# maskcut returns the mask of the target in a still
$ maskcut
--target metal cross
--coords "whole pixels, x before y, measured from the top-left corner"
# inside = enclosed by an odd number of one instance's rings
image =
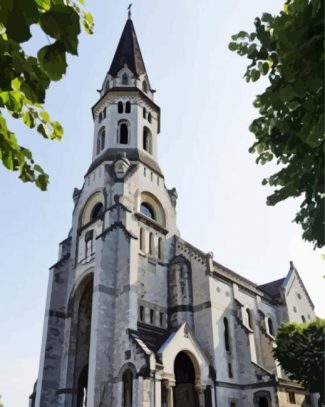
[[[130,3],[127,9],[128,11],[128,18],[131,19],[131,11],[132,3]]]

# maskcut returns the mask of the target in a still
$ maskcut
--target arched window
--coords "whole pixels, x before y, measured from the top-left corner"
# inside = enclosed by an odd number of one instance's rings
[[[148,122],[151,123],[152,119],[152,117],[151,113],[148,113]]]
[[[100,202],[94,206],[94,207],[91,213],[91,220],[93,220],[97,218],[103,214],[104,208],[102,203]]]
[[[247,325],[251,330],[252,328],[252,324],[251,313],[249,309],[246,309],[246,321]]]
[[[140,228],[140,233],[139,240],[140,246],[140,250],[143,251],[145,250],[145,237],[143,228]]]
[[[150,233],[149,238],[149,254],[152,255],[154,254],[154,237],[152,233]]]
[[[128,101],[127,100],[125,107],[125,111],[126,113],[130,113],[131,111],[131,103]]]
[[[230,352],[230,345],[229,330],[228,319],[225,317],[223,321],[224,321],[224,335],[225,347],[226,351]]]
[[[274,332],[273,323],[271,318],[268,318],[268,330],[270,335],[274,336]]]
[[[146,216],[154,220],[155,220],[155,214],[151,206],[146,203],[142,203],[140,207],[140,212]]]
[[[143,118],[146,119],[147,112],[145,106],[143,109]]]
[[[122,77],[122,84],[124,85],[128,85],[129,83],[129,79],[127,74],[125,72]]]
[[[303,314],[301,317],[303,323],[307,322],[306,321],[305,317],[304,316]]]
[[[97,141],[96,152],[98,154],[104,149],[105,145],[105,128],[101,128],[98,133]]]
[[[163,238],[159,237],[158,242],[158,259],[160,259],[160,261],[163,257],[163,244],[162,239]]]
[[[119,124],[119,135],[118,140],[119,144],[128,144],[128,127],[127,123],[123,122]]]
[[[102,119],[102,114],[100,111],[99,116],[99,123],[101,123]]]
[[[146,127],[144,127],[143,132],[143,149],[152,154],[152,138],[149,129]]]
[[[122,377],[123,385],[123,407],[132,407],[132,403],[133,393],[132,395],[133,389],[133,376],[130,370],[126,370],[123,375]]]
[[[120,100],[120,102],[118,102],[118,113],[123,113],[123,104]]]
[[[148,91],[148,86],[146,81],[143,81],[142,85],[142,89],[146,94]]]

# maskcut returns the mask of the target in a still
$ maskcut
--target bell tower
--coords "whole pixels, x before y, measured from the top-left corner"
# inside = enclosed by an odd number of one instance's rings
[[[154,102],[154,91],[151,87],[133,24],[130,16],[126,23],[110,67],[103,82],[100,92],[100,98],[92,108],[94,125],[93,162],[100,162],[109,154],[121,151],[125,152],[127,157],[133,156],[146,157],[150,160],[157,161],[157,137],[160,131],[160,109]]]

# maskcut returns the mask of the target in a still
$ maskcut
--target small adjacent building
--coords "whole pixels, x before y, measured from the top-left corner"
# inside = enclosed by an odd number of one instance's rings
[[[277,326],[286,321],[308,322],[314,319],[314,306],[297,271],[292,263],[287,275],[282,279],[259,286],[215,261],[212,253],[206,253],[182,239],[176,224],[177,193],[175,188],[168,189],[157,159],[157,141],[160,130],[160,109],[154,101],[154,92],[148,76],[132,21],[129,15],[110,68],[102,84],[99,99],[92,109],[94,124],[92,161],[85,175],[82,188],[73,190],[74,207],[70,234],[59,245],[59,258],[50,271],[38,381],[30,399],[30,405],[36,407],[233,407],[309,406],[313,401],[304,388],[286,378],[272,356]]]

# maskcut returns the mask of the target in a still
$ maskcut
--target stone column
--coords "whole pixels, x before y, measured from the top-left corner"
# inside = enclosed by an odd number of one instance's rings
[[[205,407],[205,396],[204,394],[205,386],[200,385],[196,385],[195,388],[198,394],[199,403],[199,407]]]
[[[167,394],[167,407],[173,407],[174,405],[174,394],[173,390],[175,386],[175,384],[170,382],[168,382],[167,386],[166,384]]]
[[[155,406],[153,407],[161,407],[161,387],[162,383],[161,380],[157,379],[155,381]]]

